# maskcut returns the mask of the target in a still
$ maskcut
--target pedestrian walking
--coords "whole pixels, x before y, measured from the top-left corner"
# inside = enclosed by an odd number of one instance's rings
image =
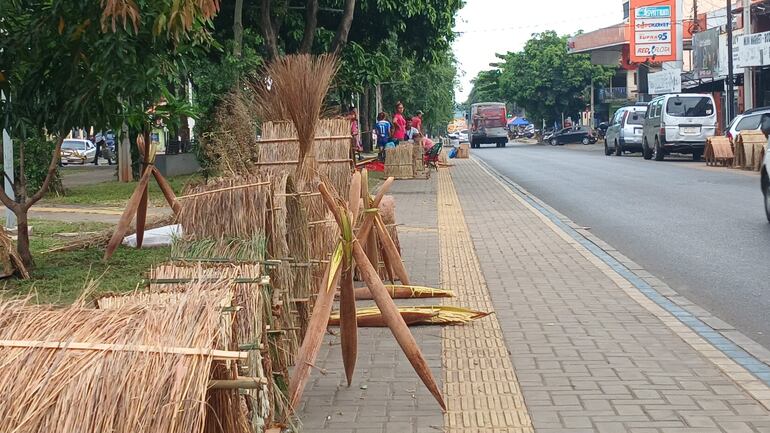
[[[404,106],[400,101],[396,103],[396,112],[393,118],[393,131],[392,135],[394,139],[401,141],[405,140],[406,132],[406,120],[404,116]]]
[[[96,145],[96,149],[93,164],[98,166],[98,160],[100,156],[108,160],[108,165],[112,165],[112,152],[108,147],[103,133],[99,132],[95,137]]]

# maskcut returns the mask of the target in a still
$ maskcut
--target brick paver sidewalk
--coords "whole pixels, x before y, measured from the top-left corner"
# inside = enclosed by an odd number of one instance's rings
[[[744,352],[691,313],[673,306],[653,289],[639,283],[644,272],[623,259],[619,264],[606,259],[602,241],[582,242],[560,215],[556,221],[549,209],[513,186],[503,182],[474,160],[459,160],[429,181],[398,181],[395,190],[405,260],[415,282],[454,289],[458,297],[444,303],[495,311],[492,316],[462,327],[413,329],[437,377],[442,380],[449,410],[443,417],[434,401],[424,390],[387,330],[362,330],[359,373],[353,387],[345,388],[337,338],[331,335],[317,366],[328,370],[326,377],[315,373],[299,415],[306,431],[419,433],[424,432],[663,432],[770,432],[770,391],[763,377],[767,365]],[[753,344],[742,336],[744,349]]]

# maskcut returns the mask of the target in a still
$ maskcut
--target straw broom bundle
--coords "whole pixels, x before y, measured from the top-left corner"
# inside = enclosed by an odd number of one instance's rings
[[[264,112],[287,117],[272,120],[291,120],[296,128],[299,144],[298,165],[298,178],[303,179],[311,179],[316,170],[315,152],[313,148],[316,128],[327,93],[338,66],[337,58],[333,55],[314,56],[305,54],[279,57],[267,65],[263,75],[269,78],[269,83],[263,81],[256,86],[257,104],[262,106]]]
[[[221,313],[218,307],[227,296],[226,290],[203,290],[193,287],[174,303],[151,306],[130,303],[112,310],[96,310],[75,306],[56,309],[44,306],[29,306],[20,301],[0,302],[0,362],[4,367],[0,373],[0,387],[3,391],[0,401],[0,433],[93,432],[133,433],[139,431],[174,433],[204,432],[207,421],[206,399],[209,378],[215,356],[210,352],[219,339]],[[248,432],[248,425],[230,424],[231,432]],[[61,348],[42,348],[43,342],[61,343]]]

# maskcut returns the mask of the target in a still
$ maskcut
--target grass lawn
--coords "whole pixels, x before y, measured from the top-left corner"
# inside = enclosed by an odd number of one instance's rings
[[[123,183],[115,181],[110,181],[68,188],[65,196],[47,196],[44,200],[45,204],[96,206],[112,206],[121,207],[127,203],[138,182]],[[187,183],[200,179],[200,175],[194,174],[167,178],[175,192],[179,194]],[[149,184],[150,198],[150,204],[162,207],[166,202],[155,180],[151,177]]]
[[[379,187],[384,181],[386,178],[384,172],[372,171],[368,171],[368,178],[369,188],[370,194],[374,195],[377,191]]]
[[[42,254],[42,251],[67,243],[71,240],[56,236],[57,233],[94,232],[112,227],[108,224],[88,222],[70,223],[42,220],[32,220],[33,232],[31,239],[31,248],[37,266],[31,271],[32,279],[24,281],[13,278],[4,281],[4,288],[7,295],[25,295],[34,291],[38,297],[37,302],[62,304],[70,303],[79,297],[86,284],[93,279],[100,279],[98,292],[122,292],[133,290],[142,279],[144,274],[152,265],[166,260],[169,255],[169,248],[135,250],[120,246],[108,264],[101,261],[104,252],[103,248],[91,248],[78,251]]]

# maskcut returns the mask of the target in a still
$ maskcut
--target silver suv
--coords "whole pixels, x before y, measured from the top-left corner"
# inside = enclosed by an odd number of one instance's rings
[[[647,105],[625,106],[617,110],[611,120],[605,136],[605,155],[610,155],[614,152],[616,156],[622,156],[623,152],[642,152],[642,142],[644,121]]]

